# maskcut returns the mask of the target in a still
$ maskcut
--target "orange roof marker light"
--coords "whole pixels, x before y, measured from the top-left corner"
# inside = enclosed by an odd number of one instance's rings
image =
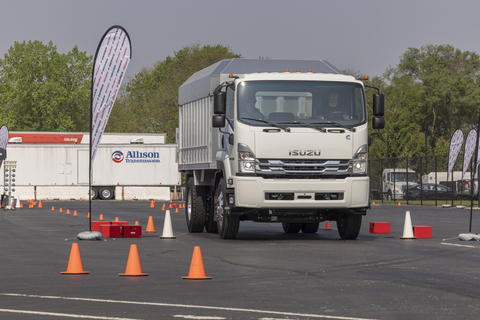
[[[297,69],[296,71],[297,73],[301,72],[300,69]]]
[[[312,70],[310,69],[309,68],[307,72],[312,73]]]

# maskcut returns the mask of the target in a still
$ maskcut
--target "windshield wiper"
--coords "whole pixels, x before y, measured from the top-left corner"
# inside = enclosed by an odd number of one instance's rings
[[[311,123],[314,124],[332,125],[338,127],[339,127],[350,130],[350,131],[355,132],[356,130],[357,129],[351,126],[344,125],[336,122],[329,121],[327,122]]]
[[[252,118],[246,118],[242,117],[241,119],[250,120],[256,121],[268,124],[268,125],[279,128],[285,131],[286,132],[290,132],[290,128],[279,125],[275,123],[270,122],[265,120]]]
[[[302,125],[300,126],[311,128],[317,130],[321,132],[327,132],[325,131],[327,130],[322,127],[315,126],[302,122],[295,121],[291,122],[282,122],[278,124],[293,124]]]

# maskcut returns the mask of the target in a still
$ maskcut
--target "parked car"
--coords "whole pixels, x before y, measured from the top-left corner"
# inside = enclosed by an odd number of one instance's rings
[[[425,183],[425,184],[410,187],[404,191],[404,199],[415,200],[452,200],[456,200],[456,194],[452,193],[452,189],[444,185],[438,184]]]

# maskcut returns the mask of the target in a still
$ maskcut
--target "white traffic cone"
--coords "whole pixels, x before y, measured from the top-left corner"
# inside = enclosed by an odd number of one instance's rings
[[[16,202],[16,208],[21,208],[21,205],[19,197],[17,197]]]
[[[416,239],[416,237],[414,237],[412,224],[411,220],[410,213],[409,211],[406,211],[403,236],[402,235],[401,239]]]
[[[173,239],[177,238],[173,235],[172,225],[171,223],[170,210],[166,210],[165,218],[164,222],[164,226],[162,236],[158,237],[161,239]]]

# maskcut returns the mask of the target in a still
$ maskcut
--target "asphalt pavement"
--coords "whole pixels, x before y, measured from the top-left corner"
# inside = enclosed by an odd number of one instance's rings
[[[280,224],[241,222],[238,237],[234,240],[220,240],[217,235],[206,233],[190,234],[187,229],[183,209],[171,209],[171,226],[176,239],[159,239],[163,232],[165,215],[160,201],[152,209],[147,201],[92,201],[92,220],[97,220],[101,213],[105,220],[127,221],[132,226],[137,220],[144,230],[141,238],[107,238],[91,241],[76,239],[77,234],[88,229],[88,201],[42,201],[43,208],[31,208],[24,202],[24,209],[0,210],[1,242],[0,277],[0,319],[297,319],[476,319],[480,310],[480,243],[476,241],[460,241],[457,234],[469,231],[470,209],[410,206],[375,205],[364,218],[358,240],[343,241],[338,235],[335,222],[331,222],[329,231],[323,222],[316,234],[285,234]],[[410,211],[413,226],[432,226],[432,238],[402,240],[406,211]],[[203,270],[212,279],[198,280],[181,279],[189,275],[195,246],[201,247]],[[142,272],[149,275],[140,277],[123,277],[132,244],[136,244]],[[78,243],[83,270],[90,273],[79,275],[65,275],[73,243]],[[390,234],[378,234],[369,232],[369,222],[390,222]],[[480,232],[480,210],[473,210],[472,232]],[[154,224],[155,233],[144,233],[150,215]]]

